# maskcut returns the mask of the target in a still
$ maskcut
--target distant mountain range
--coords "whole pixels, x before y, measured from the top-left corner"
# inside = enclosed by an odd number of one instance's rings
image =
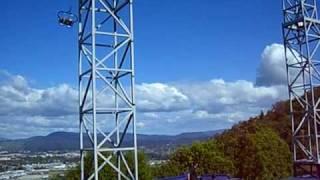
[[[57,151],[65,151],[78,150],[79,146],[79,134],[70,132],[55,132],[45,136],[37,136],[25,139],[7,140],[9,139],[0,139],[0,150],[4,151],[3,150],[11,152],[26,151],[36,152]],[[182,145],[190,144],[195,141],[199,141],[206,140],[213,137],[215,135],[224,131],[222,130],[217,130],[213,131],[199,132],[184,133],[176,135],[153,135],[139,134],[137,135],[139,147],[146,150],[150,152],[157,151],[161,149],[170,149]],[[122,142],[126,145],[132,144],[132,140],[125,140]],[[85,140],[85,145],[89,145],[91,143],[87,137]],[[102,141],[103,136],[99,134],[98,139]]]

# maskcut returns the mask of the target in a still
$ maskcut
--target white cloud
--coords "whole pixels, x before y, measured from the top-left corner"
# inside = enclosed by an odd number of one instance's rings
[[[161,83],[152,83],[150,84],[144,83],[136,86],[137,103],[138,107],[137,105],[139,111],[148,112],[174,111],[181,110],[187,108],[189,105],[189,101],[188,97],[178,90],[176,87]]]
[[[157,134],[170,133],[177,133],[187,131],[196,131],[226,128],[239,121],[244,120],[251,116],[257,115],[260,111],[270,108],[273,103],[287,98],[287,89],[285,85],[286,80],[285,75],[283,52],[283,47],[277,43],[266,47],[262,55],[262,60],[258,72],[257,83],[244,80],[226,81],[222,79],[214,79],[207,81],[198,82],[168,83],[144,83],[136,85],[136,90],[138,126],[141,133],[153,133]],[[18,137],[45,134],[50,132],[68,130],[77,131],[78,125],[78,119],[77,115],[78,105],[78,93],[76,89],[67,84],[63,84],[48,88],[38,88],[32,87],[24,77],[19,75],[12,75],[4,71],[0,71],[0,137],[8,137],[7,135]],[[98,99],[105,104],[110,104],[103,99],[112,99],[106,94]],[[21,129],[27,129],[22,132]]]
[[[230,126],[234,123],[252,116],[269,107],[276,101],[286,97],[286,88],[283,86],[273,86],[269,87],[255,86],[252,82],[241,80],[230,82],[226,82],[221,79],[214,79],[210,81],[181,83],[174,84],[156,83],[149,84],[145,83],[136,86],[138,114],[138,128],[144,132],[153,133],[176,133],[184,131],[195,131],[225,128]],[[44,134],[58,130],[71,130],[76,131],[78,122],[77,113],[77,90],[65,84],[54,87],[42,89],[30,87],[26,79],[18,75],[11,75],[0,83],[0,126],[4,127],[8,127],[13,124],[12,129],[18,129],[27,126],[32,128],[22,134],[17,131],[16,136],[27,134],[34,135]],[[0,136],[6,136],[6,131],[1,131]],[[39,131],[34,131],[34,129],[39,129]]]
[[[45,89],[41,89],[31,88],[23,77],[19,75],[9,77],[11,81],[0,84],[0,115],[36,115],[53,116],[57,116],[75,114],[77,110],[76,106],[77,98],[77,91],[69,86],[65,84],[59,85],[55,87]]]
[[[197,83],[191,83],[180,85],[181,91],[187,95],[190,99],[193,105],[192,109],[193,108],[197,110],[204,110],[210,113],[232,112],[234,111],[243,110],[248,111],[249,108],[260,109],[268,107],[274,102],[285,97],[285,88],[281,86],[263,87],[259,87],[254,85],[254,83],[248,81],[242,80],[231,82],[226,82],[221,79],[215,79],[210,81]]]
[[[76,104],[77,100],[77,91],[68,85],[64,84],[49,88],[41,89],[31,87],[26,79],[20,75],[12,75],[4,71],[0,71],[0,127],[5,130],[0,131],[0,136],[7,137],[20,137],[28,134],[28,136],[33,135],[47,134],[49,132],[57,130],[65,130],[77,127],[77,124],[75,120],[77,117],[77,108]]]
[[[284,86],[287,82],[286,73],[286,65],[284,53],[284,49],[283,45],[277,44],[271,44],[265,48],[261,56],[261,60],[260,64],[258,68],[256,82],[257,85],[264,85],[266,86],[279,85],[283,84]]]

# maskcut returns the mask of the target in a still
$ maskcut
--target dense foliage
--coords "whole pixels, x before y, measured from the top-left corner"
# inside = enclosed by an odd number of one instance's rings
[[[288,177],[291,173],[291,154],[287,143],[283,140],[271,128],[251,122],[246,122],[238,125],[216,138],[220,143],[225,155],[231,159],[235,168],[234,176],[249,179],[279,179],[283,177]]]
[[[259,125],[252,121],[241,123],[226,131],[212,140],[205,142],[194,143],[191,147],[182,147],[172,154],[168,162],[155,169],[154,175],[157,177],[179,175],[185,172],[190,172],[192,177],[207,174],[226,174],[247,179],[279,179],[283,177],[288,177],[291,173],[291,155],[287,143],[279,137],[279,135],[270,128],[263,125]]]
[[[163,164],[158,167],[154,168],[154,175],[157,177],[163,177],[170,176],[179,175],[184,172],[190,172],[194,176],[204,174],[228,173],[233,172],[234,168],[232,162],[226,157],[224,155],[216,141],[207,141],[209,142],[195,143],[190,147],[182,147],[177,150],[171,156],[167,163]]]

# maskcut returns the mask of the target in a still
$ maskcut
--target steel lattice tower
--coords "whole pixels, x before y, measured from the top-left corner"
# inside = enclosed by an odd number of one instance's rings
[[[319,177],[320,172],[319,163],[320,165],[319,152],[319,135],[318,130],[320,122],[319,105],[319,98],[315,96],[315,89],[320,85],[320,78],[319,67],[320,63],[319,59],[320,31],[320,22],[318,19],[316,0],[283,0],[283,13],[284,17],[283,28],[283,36],[285,51],[286,62],[290,103],[290,114],[292,126],[292,135],[294,170],[296,176],[303,174],[315,175]]]
[[[138,179],[137,141],[136,130],[136,120],[135,97],[134,87],[135,83],[134,60],[133,19],[133,9],[132,0],[79,0],[79,9],[78,13],[79,23],[79,92],[80,138],[81,174],[81,179],[106,179],[98,174],[106,167],[112,169],[119,179]],[[89,169],[85,164],[85,157],[92,161],[93,168]],[[127,161],[130,157],[131,161]]]

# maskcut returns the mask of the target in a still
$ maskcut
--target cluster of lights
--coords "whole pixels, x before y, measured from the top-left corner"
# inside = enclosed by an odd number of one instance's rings
[[[296,23],[291,25],[290,28],[294,30],[300,29],[304,27],[304,22],[302,21],[300,21]]]

